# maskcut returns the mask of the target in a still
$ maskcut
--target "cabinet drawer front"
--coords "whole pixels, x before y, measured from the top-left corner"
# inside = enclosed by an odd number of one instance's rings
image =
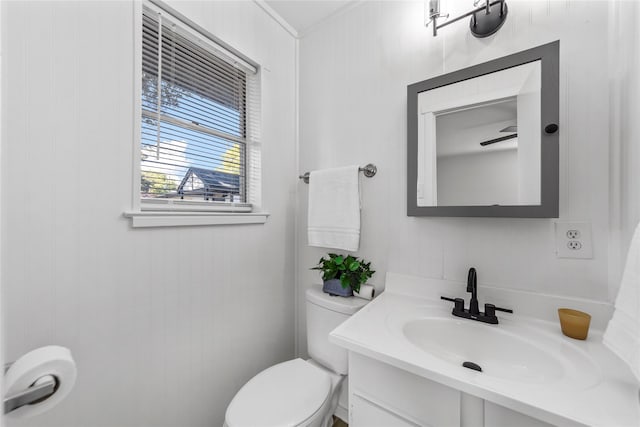
[[[357,394],[353,394],[350,409],[350,427],[420,427],[420,425],[410,421],[380,406]]]
[[[368,400],[385,408],[392,408],[392,412],[406,420],[414,420],[419,425],[443,427],[460,427],[460,392],[456,390],[378,361],[350,352],[349,357],[349,384],[352,399],[354,395],[365,396]]]
[[[553,427],[555,426],[542,421],[493,403],[486,401],[484,403],[484,409],[485,427],[511,427],[515,426],[522,427]]]

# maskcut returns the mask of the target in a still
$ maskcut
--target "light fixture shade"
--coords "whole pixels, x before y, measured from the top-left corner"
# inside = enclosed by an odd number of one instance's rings
[[[424,25],[428,27],[432,20],[439,14],[440,4],[439,0],[424,0]]]

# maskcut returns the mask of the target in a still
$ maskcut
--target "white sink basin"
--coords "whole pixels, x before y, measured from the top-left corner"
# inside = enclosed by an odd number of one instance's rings
[[[422,350],[437,358],[458,366],[464,370],[463,363],[468,361],[479,365],[483,370],[477,374],[492,380],[524,382],[530,384],[551,384],[562,380],[562,384],[571,388],[584,388],[597,383],[600,375],[596,366],[582,350],[560,338],[529,327],[516,327],[508,324],[490,325],[466,319],[460,319],[449,315],[450,317],[441,316],[421,318],[407,321],[402,328],[402,332],[408,341]]]

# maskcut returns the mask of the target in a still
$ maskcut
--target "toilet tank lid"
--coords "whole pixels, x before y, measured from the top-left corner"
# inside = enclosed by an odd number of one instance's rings
[[[352,315],[366,305],[370,301],[354,296],[350,297],[332,296],[322,291],[322,285],[311,285],[313,286],[306,291],[306,299],[307,301],[333,311],[348,315]]]

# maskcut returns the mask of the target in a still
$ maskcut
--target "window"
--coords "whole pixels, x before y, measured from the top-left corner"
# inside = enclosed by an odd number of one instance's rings
[[[140,182],[141,210],[177,210],[249,212],[256,195],[256,183],[250,177],[260,167],[255,138],[251,138],[251,124],[256,122],[251,106],[255,103],[257,81],[255,67],[235,55],[185,23],[183,19],[177,19],[163,11],[144,5],[142,16],[142,47],[140,153]]]

